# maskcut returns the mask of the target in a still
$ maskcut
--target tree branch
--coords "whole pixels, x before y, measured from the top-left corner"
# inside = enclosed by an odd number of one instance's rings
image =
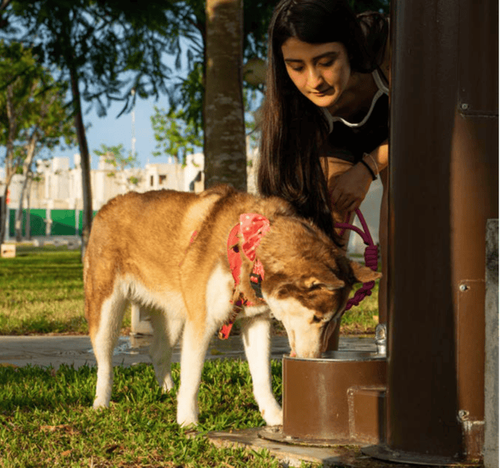
[[[2,3],[0,5],[0,12],[6,9],[9,4],[10,4],[12,0],[2,0]]]

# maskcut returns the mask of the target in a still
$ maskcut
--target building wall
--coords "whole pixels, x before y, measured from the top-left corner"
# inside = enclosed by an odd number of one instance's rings
[[[158,163],[148,164],[143,168],[126,169],[122,171],[116,171],[112,165],[106,162],[104,157],[100,158],[97,169],[91,171],[91,179],[93,208],[98,211],[107,201],[116,196],[132,190],[142,192],[150,190],[168,189],[200,192],[203,188],[203,154],[189,155],[187,165]],[[37,180],[32,181],[30,193],[30,207],[34,209],[83,209],[82,192],[82,180],[79,155],[74,155],[74,165],[70,169],[70,157],[63,157],[37,163]],[[24,175],[15,175],[9,188],[10,196],[9,209],[18,209]],[[0,196],[4,194],[5,185],[0,185]],[[3,170],[0,174],[0,181],[3,174]],[[25,197],[24,207],[27,206]]]

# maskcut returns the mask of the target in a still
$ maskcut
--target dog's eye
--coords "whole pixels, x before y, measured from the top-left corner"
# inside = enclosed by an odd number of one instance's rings
[[[321,317],[314,315],[313,318],[313,322],[315,323],[319,323],[323,321],[322,317]]]

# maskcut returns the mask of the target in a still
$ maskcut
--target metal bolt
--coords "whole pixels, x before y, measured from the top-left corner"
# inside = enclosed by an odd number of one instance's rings
[[[469,107],[470,106],[466,103],[462,103],[461,105],[461,109],[464,111],[468,109]]]
[[[462,292],[464,292],[468,290],[469,288],[469,286],[465,284],[462,284],[459,286],[459,290]]]

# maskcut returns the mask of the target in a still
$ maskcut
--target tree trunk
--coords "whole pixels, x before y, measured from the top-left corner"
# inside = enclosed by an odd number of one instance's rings
[[[5,237],[6,237],[7,219],[8,214],[7,197],[8,192],[13,175],[12,174],[6,178],[5,191],[4,196],[0,198],[1,203],[0,214],[0,244],[4,243]]]
[[[9,185],[7,184],[5,188],[5,191],[4,196],[0,197],[0,205],[1,203],[0,210],[0,245],[3,244],[5,237],[6,231],[7,209],[7,203],[6,201],[7,197],[7,193]]]
[[[22,239],[22,216],[23,204],[24,198],[28,184],[30,170],[35,154],[36,144],[38,139],[35,131],[33,133],[28,144],[26,158],[23,163],[23,173],[25,177],[21,191],[19,203],[16,213],[15,221],[15,225],[16,241],[20,242]]]
[[[228,183],[238,190],[247,191],[245,133],[242,82],[243,26],[243,0],[207,0],[206,7],[206,80],[204,111],[205,149],[205,188],[221,183]]]
[[[21,193],[18,207],[16,211],[15,220],[15,237],[17,242],[21,242],[22,240],[22,207],[23,203],[25,186],[25,182],[23,182],[23,185]]]
[[[29,179],[28,187],[26,192],[27,208],[26,225],[25,236],[27,240],[31,240],[31,227],[30,223],[31,221],[30,217],[31,201],[31,190],[33,179],[33,174],[31,170],[30,170],[27,176]]]
[[[13,85],[11,85],[6,87],[6,110],[8,121],[8,134],[6,146],[5,165],[5,171],[6,181],[4,197],[1,198],[0,221],[0,245],[4,242],[6,234],[7,212],[7,197],[8,191],[11,181],[16,169],[12,161],[14,141],[17,129],[17,121],[13,101]]]
[[[90,158],[81,108],[81,99],[78,84],[78,78],[76,70],[73,66],[70,70],[71,78],[71,86],[74,110],[75,125],[79,147],[82,174],[83,220],[82,245],[82,259],[83,259],[90,234],[92,219],[92,211],[91,169]]]

